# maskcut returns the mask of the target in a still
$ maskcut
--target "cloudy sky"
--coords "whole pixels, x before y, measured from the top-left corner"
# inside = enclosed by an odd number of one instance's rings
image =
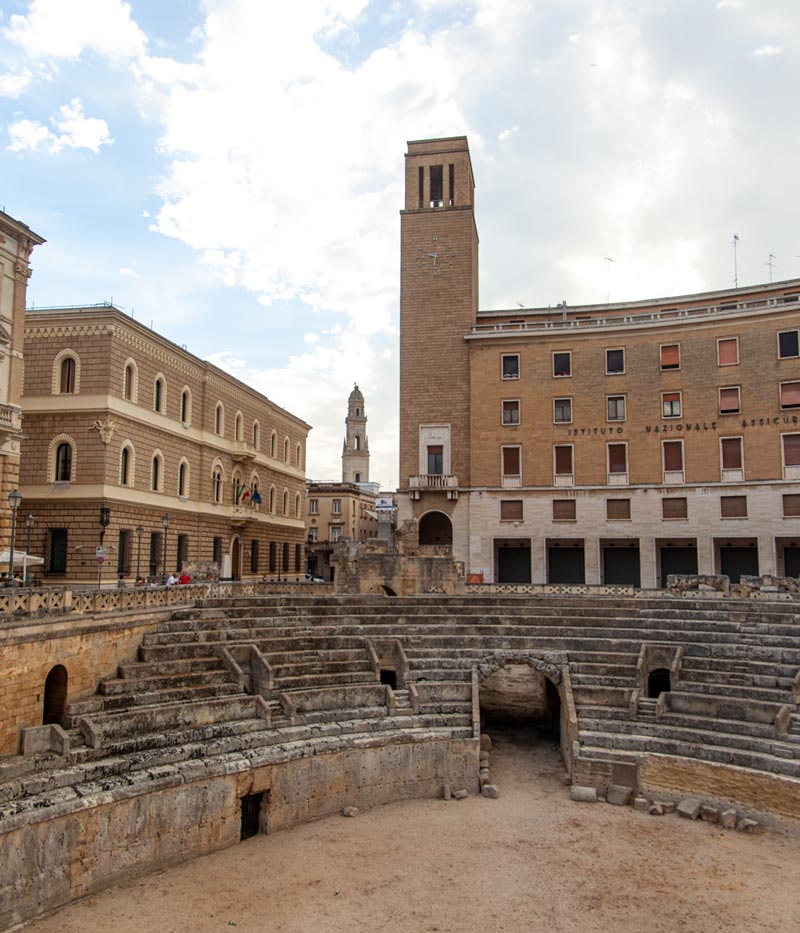
[[[29,301],[38,306],[112,301],[167,337],[223,367],[312,423],[307,473],[317,479],[338,479],[346,397],[356,379],[366,395],[373,477],[389,488],[397,483],[397,339],[403,156],[407,139],[466,134],[472,151],[481,247],[481,308],[651,297],[733,285],[732,235],[739,235],[739,284],[759,282],[780,278],[800,277],[799,186],[800,9],[797,0],[308,0],[0,0],[0,206],[49,240],[35,251]]]

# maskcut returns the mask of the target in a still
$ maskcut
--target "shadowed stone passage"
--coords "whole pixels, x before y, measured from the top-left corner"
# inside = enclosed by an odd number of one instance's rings
[[[661,692],[670,692],[670,673],[668,669],[663,668],[659,668],[650,672],[648,679],[648,698],[657,698]]]
[[[510,661],[484,679],[480,688],[480,704],[482,728],[490,731],[494,728],[527,726],[539,733],[559,736],[560,702],[558,690],[544,674],[524,661]]]
[[[433,545],[448,546],[452,545],[452,524],[449,517],[444,513],[436,511],[428,513],[419,520],[419,545]]]
[[[260,830],[260,816],[265,794],[262,792],[258,793],[249,794],[241,798],[241,823],[240,840],[244,840],[252,837],[258,834]]]
[[[59,724],[64,716],[66,708],[68,677],[66,668],[60,664],[53,667],[47,675],[44,688],[43,725]]]

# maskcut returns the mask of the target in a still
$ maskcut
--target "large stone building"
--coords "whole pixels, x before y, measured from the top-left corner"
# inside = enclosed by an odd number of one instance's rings
[[[20,482],[24,512],[33,516],[32,553],[44,555],[44,583],[97,581],[101,569],[106,580],[141,575],[159,578],[187,563],[200,570],[214,562],[224,578],[275,577],[302,573],[305,567],[303,502],[307,424],[233,377],[156,334],[109,304],[95,307],[27,311],[25,323],[26,364],[23,403],[25,434]],[[104,564],[98,566],[96,548],[106,548]]]
[[[452,543],[455,558],[465,561],[472,582],[628,583],[649,587],[662,585],[670,572],[726,573],[736,582],[742,573],[800,574],[800,280],[631,303],[489,311],[478,311],[478,239],[474,215],[474,181],[465,137],[408,143],[401,245],[400,518],[419,518],[421,543]]]
[[[0,546],[7,548],[10,542],[11,512],[7,495],[18,487],[21,431],[21,396],[23,377],[23,337],[27,287],[27,281],[31,274],[29,262],[33,247],[46,242],[24,224],[0,211]]]
[[[306,521],[308,560],[308,572],[327,580],[333,580],[334,571],[331,562],[334,547],[339,540],[346,538],[360,543],[378,536],[378,518],[375,510],[379,484],[369,482],[369,447],[366,429],[367,419],[363,394],[357,384],[349,395],[342,455],[342,482],[307,482],[307,498]]]

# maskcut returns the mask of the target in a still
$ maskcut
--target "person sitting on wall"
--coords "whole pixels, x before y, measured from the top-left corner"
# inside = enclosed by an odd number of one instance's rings
[[[142,587],[146,585],[146,582],[144,577],[140,576],[136,578],[135,586],[138,587]]]
[[[179,578],[179,584],[185,585],[191,583],[192,578],[185,569],[184,569]]]
[[[120,573],[118,576],[117,587],[119,589],[125,588],[125,583],[124,574]]]
[[[172,571],[166,581],[166,586],[170,587],[180,582],[177,573],[173,572]]]

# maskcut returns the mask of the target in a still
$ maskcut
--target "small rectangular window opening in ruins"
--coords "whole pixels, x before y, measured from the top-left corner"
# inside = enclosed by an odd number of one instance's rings
[[[260,817],[261,809],[265,796],[264,792],[245,795],[241,799],[241,823],[240,840],[242,841],[258,834],[260,827]]]

